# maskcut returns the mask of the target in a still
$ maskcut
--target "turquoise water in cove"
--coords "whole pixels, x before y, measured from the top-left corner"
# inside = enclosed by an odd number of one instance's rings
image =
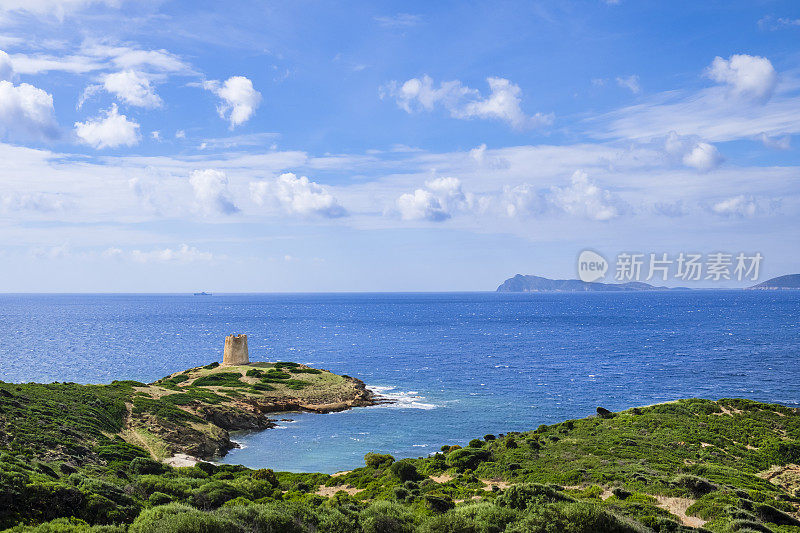
[[[593,413],[598,404],[613,410],[685,397],[741,397],[800,406],[800,291],[672,291],[668,292],[528,294],[474,293],[420,294],[305,294],[192,296],[188,295],[0,295],[0,379],[7,381],[69,381],[93,383],[122,379],[151,381],[175,371],[221,359],[224,335],[247,332],[252,360],[291,360],[357,377],[398,403],[324,415],[284,414],[278,428],[237,437],[243,448],[231,452],[223,461],[279,470],[334,472],[359,466],[368,450],[404,457],[422,456],[437,451],[442,444],[464,443],[475,436],[527,429]]]

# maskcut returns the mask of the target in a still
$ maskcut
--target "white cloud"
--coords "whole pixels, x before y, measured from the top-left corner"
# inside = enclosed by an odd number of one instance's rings
[[[797,19],[785,17],[780,17],[776,18],[769,16],[762,17],[758,22],[759,27],[762,29],[767,29],[773,31],[784,28],[800,27],[800,19]]]
[[[759,56],[752,56],[745,54],[734,54],[727,60],[717,56],[706,70],[706,76],[713,80],[727,85],[734,94],[762,101],[768,100],[772,95],[777,84],[777,74],[772,64],[767,58]]]
[[[552,188],[550,200],[552,204],[570,215],[602,221],[616,218],[620,213],[619,201],[615,199],[610,192],[600,188],[589,180],[588,176],[585,172],[578,170],[572,175],[569,186],[561,188],[556,187]]]
[[[57,135],[57,126],[54,113],[53,100],[52,96],[43,90],[26,83],[15,85],[11,81],[2,80],[0,84],[0,132],[10,137],[19,137],[52,138]]]
[[[451,217],[451,214],[445,211],[438,199],[432,192],[424,189],[418,189],[411,193],[407,193],[400,196],[397,200],[397,208],[401,217],[405,220],[420,220],[441,221],[446,220]]]
[[[54,16],[61,19],[66,15],[72,12],[80,10],[93,4],[100,4],[112,7],[117,7],[121,4],[121,0],[3,0],[0,4],[0,12],[25,12],[37,15]]]
[[[448,177],[444,177],[426,181],[424,189],[417,189],[412,193],[403,194],[396,200],[396,207],[402,219],[407,220],[427,220],[437,222],[447,220],[457,213],[471,209],[475,204],[475,196],[463,191],[461,182],[458,178]]]
[[[372,18],[381,26],[389,28],[406,28],[418,25],[422,22],[422,17],[418,15],[405,13],[400,13],[390,16],[376,16]]]
[[[755,56],[735,55],[728,59],[716,58],[703,74],[721,83],[695,92],[675,90],[655,94],[635,105],[625,107],[603,115],[588,118],[585,122],[597,124],[592,133],[599,138],[618,138],[644,140],[663,136],[670,131],[680,131],[683,135],[695,136],[709,142],[720,142],[743,139],[752,139],[764,133],[771,138],[800,133],[800,84],[795,72],[779,77],[768,59]]]
[[[175,133],[175,138],[178,139],[184,139],[186,138],[186,134],[184,130],[177,130]]]
[[[179,248],[175,249],[168,248],[164,249],[148,251],[132,250],[130,254],[133,260],[142,263],[160,262],[161,263],[185,263],[203,261],[209,261],[213,259],[213,255],[209,252],[204,252],[199,250],[195,247],[191,247],[186,244],[182,244]]]
[[[239,212],[239,209],[231,200],[228,193],[228,180],[224,172],[212,169],[206,169],[193,171],[189,180],[194,192],[195,200],[199,208],[206,214],[211,214],[218,213],[228,215]]]
[[[111,148],[122,146],[132,146],[137,145],[140,139],[138,123],[128,119],[125,115],[120,114],[115,103],[109,110],[105,111],[105,117],[99,116],[84,122],[75,122],[76,133],[82,142],[96,149]]]
[[[144,50],[127,46],[118,46],[86,42],[72,52],[59,55],[41,53],[31,54],[17,53],[10,55],[15,71],[19,74],[41,74],[53,71],[59,71],[77,74],[108,70],[130,70],[164,74],[168,73],[189,75],[194,73],[191,67],[177,56],[165,50]]]
[[[0,80],[13,81],[15,76],[15,72],[13,66],[10,56],[4,51],[0,49]]]
[[[104,77],[103,87],[106,91],[113,94],[119,99],[129,105],[148,108],[156,108],[162,106],[162,100],[155,92],[149,79],[142,73],[131,70],[126,70],[110,74]]]
[[[305,216],[316,215],[328,218],[336,218],[348,216],[347,210],[339,204],[338,200],[322,186],[309,180],[306,176],[297,177],[294,173],[284,173],[272,181],[250,182],[250,189],[253,200],[259,205],[276,204],[289,214]]]
[[[532,116],[526,115],[521,108],[521,90],[519,86],[504,78],[491,77],[486,78],[492,94],[484,98],[478,90],[465,86],[457,80],[440,83],[438,89],[431,78],[425,75],[420,78],[412,78],[400,84],[394,80],[382,88],[382,96],[389,95],[394,97],[398,106],[409,113],[420,110],[431,111],[438,105],[444,106],[453,118],[465,119],[478,118],[500,120],[507,123],[516,129],[524,129],[537,126],[552,124],[554,115],[538,113]]]
[[[68,258],[71,254],[71,250],[69,244],[65,243],[61,245],[43,248],[41,247],[35,248],[31,251],[32,255],[38,259],[48,259],[50,260]]]
[[[625,88],[629,90],[634,94],[638,94],[641,92],[641,88],[638,75],[631,75],[626,77],[617,77],[616,81],[619,86]]]
[[[764,146],[771,149],[780,150],[789,150],[791,147],[791,137],[788,135],[781,137],[770,137],[765,133],[761,133],[757,138],[762,142]]]
[[[524,183],[513,187],[509,186],[504,186],[501,198],[501,206],[506,216],[513,217],[542,214],[548,210],[547,196],[529,184]]]
[[[58,195],[39,193],[9,193],[0,195],[0,207],[5,211],[27,211],[45,213],[64,210],[66,206],[66,202]]]
[[[155,131],[151,131],[151,138],[155,141],[160,142],[161,140],[161,132],[158,130],[153,130]]]
[[[701,171],[706,172],[715,168],[721,163],[723,159],[716,147],[708,143],[703,142],[699,142],[687,153],[683,156],[682,160],[685,165]]]
[[[217,108],[220,117],[229,121],[231,129],[244,123],[251,118],[261,101],[261,93],[255,90],[251,80],[242,76],[233,76],[222,84],[218,81],[207,81],[203,83],[203,88],[212,92],[222,100]]]
[[[668,156],[676,162],[703,172],[707,172],[715,168],[721,164],[724,159],[721,155],[716,147],[706,142],[699,141],[696,137],[690,136],[681,136],[672,130],[668,135],[664,143],[664,148]]]
[[[718,202],[712,205],[711,209],[714,213],[725,216],[744,217],[751,217],[755,215],[757,211],[757,206],[754,200],[743,195],[739,195]]]
[[[128,46],[93,43],[84,43],[80,50],[82,55],[102,61],[103,67],[107,67],[109,60],[115,68],[123,70],[152,71],[166,73],[193,74],[192,68],[178,56],[164,49],[150,50],[145,50]]]

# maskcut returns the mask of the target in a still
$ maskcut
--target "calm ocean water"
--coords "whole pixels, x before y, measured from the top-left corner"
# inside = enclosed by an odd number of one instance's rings
[[[332,472],[359,466],[366,451],[380,451],[403,457],[427,455],[446,443],[461,443],[484,434],[521,430],[593,413],[596,406],[619,409],[685,397],[743,397],[800,406],[800,291],[698,291],[676,292],[554,294],[318,294],[185,296],[181,295],[0,295],[0,379],[7,381],[72,381],[85,383],[127,379],[151,381],[175,371],[221,359],[224,335],[235,332],[248,334],[252,360],[291,360],[354,376],[399,401],[396,405],[357,409],[328,415],[288,414],[277,429],[238,437],[244,448],[231,452],[224,461],[280,470]]]

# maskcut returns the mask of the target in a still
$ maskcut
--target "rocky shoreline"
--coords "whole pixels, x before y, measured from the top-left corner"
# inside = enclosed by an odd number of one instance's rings
[[[177,462],[183,464],[222,457],[239,445],[230,436],[230,432],[247,431],[262,431],[276,426],[276,421],[268,416],[275,413],[308,412],[323,414],[393,402],[378,396],[367,388],[363,381],[349,376],[339,376],[326,371],[299,365],[280,367],[279,372],[302,376],[305,385],[298,390],[280,386],[285,384],[295,385],[302,380],[276,379],[270,381],[266,391],[258,390],[256,378],[263,380],[260,374],[277,375],[270,363],[253,363],[245,366],[231,367],[219,367],[211,365],[175,374],[151,384],[136,389],[136,395],[128,410],[123,437],[127,442],[147,448],[154,457],[171,464]],[[226,387],[197,387],[195,383],[215,382],[215,374],[217,380],[224,384],[223,378],[231,382],[233,375],[239,375],[243,385],[237,390],[228,391]],[[137,408],[137,397],[142,398],[139,403],[156,401],[169,404],[172,411],[167,413],[157,407],[143,411]],[[189,396],[185,401],[179,395]]]

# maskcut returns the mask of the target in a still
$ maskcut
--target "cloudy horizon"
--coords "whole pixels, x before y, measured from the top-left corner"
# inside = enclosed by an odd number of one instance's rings
[[[268,5],[109,0],[0,0],[0,252],[1,292],[243,292],[491,290],[515,273],[574,279],[577,254],[588,247],[612,258],[618,253],[759,252],[764,256],[762,279],[800,271],[800,161],[796,148],[800,119],[800,8],[791,2],[736,3],[736,8],[618,0],[486,4],[368,3],[344,6],[332,3]]]

